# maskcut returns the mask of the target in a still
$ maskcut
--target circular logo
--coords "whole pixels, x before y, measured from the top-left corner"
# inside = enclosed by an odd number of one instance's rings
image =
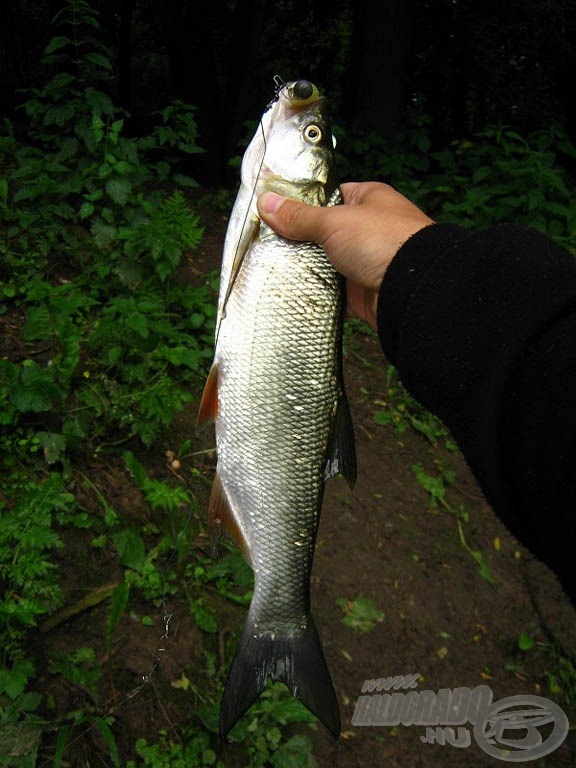
[[[566,714],[557,704],[543,697],[526,695],[516,695],[494,702],[483,712],[479,714],[474,727],[474,736],[479,746],[488,754],[504,761],[515,762],[523,762],[536,759],[546,755],[558,748],[567,736],[569,725]]]

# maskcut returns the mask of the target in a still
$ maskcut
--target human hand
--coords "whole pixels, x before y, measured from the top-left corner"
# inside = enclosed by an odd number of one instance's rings
[[[340,185],[345,205],[330,207],[312,206],[268,192],[258,198],[258,210],[262,220],[281,236],[294,240],[313,241],[322,246],[335,269],[346,278],[348,316],[364,319],[372,328],[376,329],[376,313],[379,289],[387,267],[403,243],[418,231],[434,222],[405,197],[388,185],[376,182],[351,182]]]

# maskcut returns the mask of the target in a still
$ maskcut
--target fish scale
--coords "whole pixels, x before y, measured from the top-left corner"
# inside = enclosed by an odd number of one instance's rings
[[[334,335],[340,301],[339,279],[320,248],[307,244],[296,249],[280,238],[270,236],[255,247],[230,299],[226,316],[233,321],[223,323],[219,340],[222,357],[227,360],[221,379],[222,419],[217,422],[216,439],[225,447],[222,471],[232,477],[237,475],[226,463],[226,455],[236,457],[241,453],[245,468],[241,482],[228,484],[228,497],[232,507],[249,516],[249,550],[253,552],[256,577],[254,602],[258,609],[258,626],[274,626],[275,620],[305,616],[308,604],[302,597],[308,586],[318,515],[311,516],[309,511],[319,509],[323,485],[323,462],[327,449],[331,416],[336,407],[338,392],[337,357],[324,341]],[[286,522],[278,527],[277,516],[270,520],[262,511],[273,509]],[[308,547],[296,547],[302,531],[306,532]],[[234,429],[228,430],[228,411],[234,414]],[[264,461],[267,454],[276,456],[274,464]],[[322,385],[314,387],[308,384],[310,377]],[[322,263],[322,279],[318,279],[318,269],[318,262]],[[297,465],[303,465],[304,471],[293,471]],[[285,584],[296,585],[286,593]],[[312,304],[318,316],[310,314]],[[246,355],[244,349],[256,350]],[[257,524],[264,519],[263,529]]]
[[[324,100],[307,80],[284,85],[244,154],[241,186],[230,218],[223,257],[214,361],[200,405],[199,425],[214,419],[218,461],[209,507],[209,526],[213,549],[224,531],[239,544],[254,572],[254,591],[248,614],[229,673],[221,705],[220,730],[224,736],[264,689],[268,678],[281,681],[337,736],[340,728],[338,703],[310,608],[310,579],[325,480],[340,471],[353,484],[356,470],[352,427],[342,379],[341,340],[344,295],[342,281],[318,244],[287,241],[260,222],[254,207],[255,194],[270,188],[317,205],[341,201],[334,180],[334,153]]]

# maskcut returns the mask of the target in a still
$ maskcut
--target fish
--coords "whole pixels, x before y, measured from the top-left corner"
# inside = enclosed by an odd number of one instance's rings
[[[336,176],[335,144],[330,125],[326,98],[308,79],[279,84],[242,158],[239,189],[227,225],[220,276],[214,355],[198,411],[197,430],[214,422],[217,462],[208,507],[208,527],[211,550],[214,554],[224,533],[237,543],[254,573],[254,590],[244,626],[228,675],[220,707],[220,733],[223,739],[266,687],[269,679],[282,682],[337,738],[340,731],[339,705],[310,606],[310,579],[325,482],[338,473],[353,487],[357,474],[353,425],[344,387],[342,364],[342,332],[345,302],[343,281],[317,243],[284,240],[258,218],[256,198],[267,189],[315,205],[333,205],[342,203]]]

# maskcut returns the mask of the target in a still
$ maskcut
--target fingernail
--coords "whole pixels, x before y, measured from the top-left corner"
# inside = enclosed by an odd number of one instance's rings
[[[264,213],[273,214],[277,211],[284,201],[284,198],[276,193],[272,192],[265,192],[259,197],[258,203],[260,210]]]

